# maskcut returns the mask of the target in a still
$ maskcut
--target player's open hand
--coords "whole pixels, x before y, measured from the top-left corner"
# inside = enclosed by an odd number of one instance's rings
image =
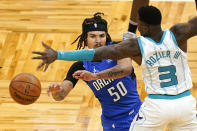
[[[54,94],[59,93],[64,91],[64,90],[58,83],[54,83],[50,85],[49,86],[47,90],[48,97],[49,95],[50,97],[50,93]]]
[[[44,71],[46,71],[49,65],[50,64],[56,60],[57,58],[57,52],[43,42],[42,43],[43,47],[44,45],[45,50],[44,52],[36,51],[32,51],[33,54],[37,54],[41,56],[32,57],[32,59],[41,59],[42,61],[42,63],[36,67],[38,68],[36,69],[39,69],[44,66]]]
[[[86,81],[96,80],[94,79],[96,79],[96,75],[93,73],[89,72],[85,70],[79,70],[77,71],[73,74],[73,76],[74,78],[79,79]]]

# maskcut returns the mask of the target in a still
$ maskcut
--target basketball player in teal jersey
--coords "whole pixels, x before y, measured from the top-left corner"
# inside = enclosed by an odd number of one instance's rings
[[[73,88],[76,84],[78,80],[73,77],[73,73],[78,70],[85,70],[93,73],[97,73],[100,79],[97,80],[85,81],[101,104],[102,112],[101,118],[103,129],[103,131],[129,131],[130,125],[133,119],[138,112],[140,107],[142,103],[137,92],[136,85],[136,80],[134,72],[130,58],[125,58],[117,61],[115,60],[110,60],[108,59],[100,61],[94,62],[85,61],[81,62],[81,61],[76,62],[72,65],[68,71],[67,75],[63,82],[60,84],[55,83],[49,86],[48,90],[48,94],[52,94],[53,98],[58,101],[63,100],[66,96]],[[89,49],[112,45],[118,43],[112,41],[110,36],[108,33],[107,25],[107,21],[101,18],[102,13],[95,13],[94,17],[85,19],[82,25],[82,33],[74,42],[78,41],[77,49],[88,47]],[[115,79],[118,76],[123,78]]]
[[[143,78],[148,96],[145,100],[139,112],[131,126],[130,131],[162,131],[165,126],[168,126],[170,131],[197,131],[197,119],[196,102],[195,98],[191,95],[189,90],[192,88],[192,82],[190,70],[188,65],[186,53],[187,51],[187,40],[192,37],[197,35],[197,17],[192,18],[187,22],[174,25],[168,30],[161,30],[161,13],[155,6],[146,6],[140,8],[138,12],[138,28],[141,34],[141,36],[137,38],[133,38],[123,41],[118,44],[89,50],[67,51],[56,51],[46,45],[46,51],[42,52],[35,52],[33,53],[42,55],[34,58],[43,60],[42,66],[48,65],[56,60],[84,60],[95,61],[103,59],[112,59],[116,60],[121,58],[130,57],[140,65],[142,69]]]

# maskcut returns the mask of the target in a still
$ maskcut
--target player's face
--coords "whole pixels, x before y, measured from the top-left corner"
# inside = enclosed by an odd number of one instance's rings
[[[98,48],[99,47],[107,45],[106,44],[106,32],[104,31],[91,31],[87,33],[87,42],[88,48],[91,48],[89,49],[94,48]]]
[[[139,20],[139,16],[137,17],[138,29],[139,31],[142,36],[149,36],[150,32],[149,34],[149,25],[145,23],[144,22]]]

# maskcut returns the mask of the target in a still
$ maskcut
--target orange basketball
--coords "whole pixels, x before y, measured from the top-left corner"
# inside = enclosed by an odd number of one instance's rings
[[[11,81],[9,87],[10,94],[11,96],[17,103],[25,105],[31,104],[35,102],[39,97],[41,93],[41,85],[39,79],[34,76],[34,75],[27,73],[23,73],[16,75]]]

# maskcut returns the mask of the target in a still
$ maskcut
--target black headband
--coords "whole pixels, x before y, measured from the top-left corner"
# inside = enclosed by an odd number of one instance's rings
[[[86,33],[90,31],[103,31],[108,32],[107,25],[108,24],[100,23],[96,23],[90,22],[88,23],[84,22],[82,26],[82,29],[83,33]]]

